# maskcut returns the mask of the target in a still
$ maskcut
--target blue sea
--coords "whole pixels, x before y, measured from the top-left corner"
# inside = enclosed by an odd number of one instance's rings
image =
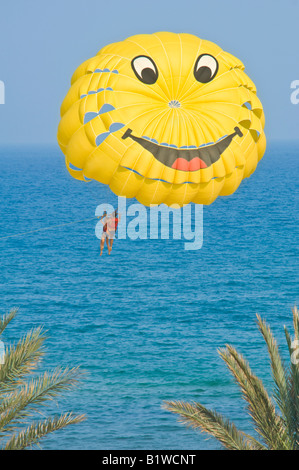
[[[85,183],[72,179],[65,168],[63,155],[56,146],[1,147],[0,152],[0,242],[1,258],[0,281],[2,314],[15,306],[20,307],[17,317],[7,328],[3,339],[5,343],[15,342],[30,329],[42,325],[49,337],[46,343],[47,353],[40,370],[50,370],[58,365],[81,366],[87,373],[80,386],[51,404],[49,412],[73,411],[86,414],[86,421],[53,434],[43,441],[43,449],[219,449],[219,443],[178,423],[177,417],[162,408],[163,400],[197,401],[224,414],[247,433],[253,429],[245,411],[246,405],[217,351],[227,343],[233,344],[249,361],[254,372],[262,378],[270,392],[272,387],[267,351],[256,325],[256,312],[268,321],[279,341],[283,357],[287,356],[282,326],[292,327],[291,307],[298,302],[298,223],[297,200],[299,143],[281,143],[268,145],[266,154],[252,177],[244,181],[233,196],[218,199],[213,205],[204,207],[203,247],[197,251],[185,251],[183,240],[115,240],[112,254],[100,257],[99,242],[95,235],[97,219],[93,219],[96,207],[104,201],[116,205],[117,199],[106,187],[95,182]]]

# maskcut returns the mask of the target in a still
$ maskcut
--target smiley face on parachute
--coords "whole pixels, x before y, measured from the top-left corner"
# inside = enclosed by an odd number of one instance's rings
[[[105,47],[94,57],[83,63],[76,71],[72,79],[72,85],[61,107],[62,118],[58,129],[58,141],[66,157],[66,164],[71,174],[78,179],[94,179],[108,185],[116,194],[136,198],[145,205],[165,203],[182,205],[191,202],[209,204],[220,195],[228,195],[234,192],[244,178],[252,174],[265,151],[264,118],[263,108],[257,96],[254,84],[244,72],[244,65],[236,58],[213,43],[188,34],[158,33],[151,35],[139,35]]]

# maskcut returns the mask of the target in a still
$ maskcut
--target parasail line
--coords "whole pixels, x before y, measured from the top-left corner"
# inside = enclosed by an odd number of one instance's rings
[[[93,218],[84,219],[67,223],[59,224],[47,227],[20,233],[16,234],[8,235],[9,236],[0,237],[0,240],[21,236],[29,234],[34,233],[41,231],[46,231],[54,228],[66,226],[78,223],[94,220],[95,219],[99,217],[91,217]]]

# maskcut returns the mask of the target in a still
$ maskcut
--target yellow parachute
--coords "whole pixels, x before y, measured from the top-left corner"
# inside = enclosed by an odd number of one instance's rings
[[[75,72],[72,78],[71,87],[61,106],[61,119],[58,131],[58,142],[66,158],[66,165],[71,175],[79,180],[93,179],[105,184],[117,195],[135,198],[144,205],[161,204],[182,206],[189,203],[210,204],[219,196],[230,195],[237,189],[243,178],[251,176],[265,151],[264,116],[262,105],[256,94],[255,85],[245,73],[242,62],[213,43],[189,34],[160,33],[137,35],[120,42],[109,45],[100,50],[96,56],[84,62]]]

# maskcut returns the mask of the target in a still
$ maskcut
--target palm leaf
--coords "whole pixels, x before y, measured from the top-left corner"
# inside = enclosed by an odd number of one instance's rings
[[[26,418],[31,417],[36,409],[55,397],[60,393],[71,389],[78,381],[82,373],[78,368],[66,369],[58,368],[50,374],[46,372],[41,376],[33,379],[19,388],[14,392],[5,397],[0,404],[0,433],[6,433],[15,428],[17,424]]]
[[[286,433],[284,423],[280,416],[276,413],[275,408],[261,380],[256,377],[252,372],[247,362],[232,346],[227,345],[225,350],[219,350],[220,355],[227,365],[241,389],[244,397],[248,405],[249,413],[256,425],[256,430],[262,437],[264,441],[270,449],[286,449],[290,446],[286,441],[285,437]]]
[[[45,334],[41,327],[32,330],[15,345],[6,348],[5,360],[0,369],[0,440],[3,446],[3,440],[8,439],[4,446],[4,450],[21,449],[37,445],[40,439],[50,433],[63,428],[71,424],[78,423],[85,419],[83,415],[76,415],[68,413],[53,418],[49,417],[42,421],[31,421],[37,413],[41,413],[41,407],[61,393],[68,390],[77,383],[82,374],[80,368],[57,368],[51,373],[46,372],[41,375],[34,375],[32,379],[29,379],[40,362],[44,354],[44,348]],[[0,333],[4,330],[8,324],[16,316],[16,309],[11,311],[0,320]],[[24,423],[29,421],[29,425],[23,430]]]
[[[18,309],[16,308],[14,309],[12,309],[9,313],[4,315],[0,321],[0,335],[1,335],[7,326],[13,319],[16,315],[18,313]]]
[[[22,450],[33,446],[38,444],[40,440],[48,434],[53,433],[53,432],[64,428],[72,424],[79,423],[86,419],[84,415],[75,415],[72,413],[66,413],[57,417],[51,418],[31,424],[31,425],[17,434],[15,434],[8,440],[3,449],[4,450]]]
[[[8,348],[5,353],[5,362],[0,368],[0,397],[5,393],[13,391],[16,385],[22,383],[25,376],[34,370],[37,366],[44,354],[43,344],[46,338],[41,328],[37,328],[32,330],[23,338],[18,342],[16,346],[13,345]]]
[[[291,429],[292,437],[294,441],[294,447],[299,450],[299,364],[295,349],[299,339],[299,317],[297,308],[295,307],[293,310],[293,321],[295,336],[295,342],[293,343],[289,332],[285,326],[285,334],[289,350],[290,358],[290,372],[288,382],[288,392],[289,396],[290,406],[292,410]],[[295,344],[295,348],[293,346]]]
[[[225,447],[230,450],[260,450],[264,447],[260,443],[250,436],[237,429],[235,425],[216,412],[205,408],[202,404],[198,403],[191,404],[175,401],[173,402],[166,402],[164,406],[168,410],[180,415],[182,423],[205,432],[214,437]]]
[[[266,323],[261,317],[257,315],[259,328],[267,345],[270,359],[272,375],[275,385],[275,398],[284,419],[287,430],[288,436],[292,437],[293,431],[293,404],[289,394],[288,383],[289,377],[280,355],[278,346],[269,326]],[[291,447],[295,444],[292,438]]]
[[[276,341],[268,325],[258,316],[258,325],[267,345],[275,387],[274,397],[281,415],[276,409],[261,380],[252,372],[248,363],[231,345],[226,345],[226,349],[220,349],[219,353],[241,389],[243,397],[247,403],[249,414],[254,422],[256,431],[260,434],[263,444],[252,437],[237,429],[235,425],[214,411],[206,408],[201,403],[183,403],[178,401],[166,402],[165,408],[180,415],[183,423],[210,434],[220,441],[222,445],[229,449],[235,449],[252,450],[256,449],[283,450],[290,450],[299,449],[299,360],[291,360],[290,372],[283,364]],[[293,318],[296,342],[299,340],[299,318],[298,311],[294,307]],[[291,337],[286,327],[285,332],[291,358],[294,352]]]

